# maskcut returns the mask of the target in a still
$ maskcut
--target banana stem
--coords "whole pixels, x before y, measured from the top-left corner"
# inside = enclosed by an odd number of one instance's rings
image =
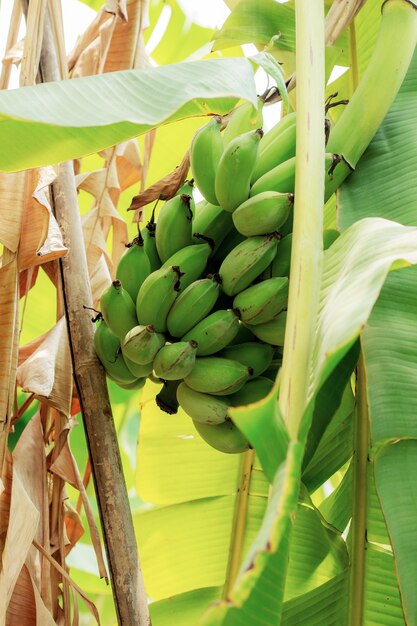
[[[360,626],[363,622],[365,571],[366,544],[367,502],[368,480],[367,476],[368,468],[369,424],[369,419],[366,389],[366,376],[363,355],[361,355],[357,369],[356,395],[357,401],[355,416],[355,432],[353,466],[353,492],[354,496],[351,529],[351,568],[349,602],[348,606],[349,614],[349,626]]]
[[[318,288],[321,270],[325,151],[324,126],[325,122],[324,101],[325,78],[324,71],[324,9],[322,0],[296,0],[296,15],[297,118],[296,171],[293,239],[291,262],[291,276],[280,394],[280,407],[292,439],[296,441],[300,423],[307,401],[311,357],[318,305]]]
[[[417,42],[417,3],[411,0],[386,0],[383,4],[380,30],[373,54],[359,84],[348,105],[330,133],[326,151],[343,155],[346,163],[341,163],[336,167],[332,180],[326,179],[326,200],[334,192],[355,166],[372,139],[390,108],[400,88],[412,58]]]

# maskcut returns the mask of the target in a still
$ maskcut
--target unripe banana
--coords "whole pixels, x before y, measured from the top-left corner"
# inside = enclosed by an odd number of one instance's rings
[[[219,270],[219,273],[222,279],[222,288],[227,295],[231,296],[235,295],[250,285],[268,266],[272,261],[275,256],[279,239],[279,235],[276,232],[268,235],[251,237],[242,242],[231,251],[224,260]]]
[[[159,408],[163,411],[169,414],[177,414],[179,405],[177,398],[177,390],[179,383],[178,381],[165,381],[161,389],[155,398],[156,403]]]
[[[135,304],[139,289],[144,280],[151,272],[151,265],[144,248],[144,242],[141,234],[139,230],[138,236],[133,239],[132,243],[128,244],[128,249],[120,259],[116,272],[116,277],[122,284],[124,289],[128,292]]]
[[[209,203],[206,203],[205,207],[200,211],[193,221],[193,226],[192,228],[193,234],[200,234],[214,241],[213,254],[217,251],[220,245],[233,228],[233,223],[231,214],[220,207]]]
[[[272,362],[274,351],[273,347],[269,344],[258,342],[249,342],[230,346],[228,346],[219,353],[220,357],[234,360],[239,362],[248,367],[252,368],[254,377],[258,376],[268,369]]]
[[[153,325],[156,332],[161,333],[165,332],[168,328],[166,322],[168,313],[178,294],[180,287],[181,272],[178,266],[164,266],[151,274],[143,283],[139,291],[136,306],[137,315],[140,325]]]
[[[262,341],[270,344],[274,346],[283,346],[284,344],[286,317],[286,310],[270,321],[262,324],[253,325],[249,325],[251,332]]]
[[[190,179],[185,181],[181,187],[177,190],[176,196],[185,195],[189,196],[190,200],[189,203],[189,207],[192,213],[194,219],[195,216],[196,208],[193,192],[194,192],[194,179]]]
[[[165,345],[165,338],[163,334],[157,333],[152,325],[138,325],[131,329],[124,338],[123,345],[123,353],[125,357],[138,364],[145,365],[152,362],[158,351]]]
[[[229,346],[238,345],[243,343],[252,342],[256,340],[255,336],[253,334],[250,329],[240,322],[239,323],[239,327],[238,332],[234,339],[229,344]]]
[[[187,414],[195,421],[208,424],[219,424],[224,422],[228,417],[228,409],[230,402],[228,396],[216,397],[216,396],[195,391],[189,387],[182,381],[177,390],[177,398],[180,405]]]
[[[323,249],[326,250],[331,246],[334,241],[338,238],[340,234],[337,230],[333,229],[328,229],[324,231],[323,236]]]
[[[256,402],[264,398],[269,393],[273,386],[273,382],[267,378],[259,377],[260,378],[255,378],[249,381],[236,393],[230,396],[230,401],[233,406],[241,406]]]
[[[292,194],[284,194],[271,191],[260,193],[253,197],[248,199],[235,210],[232,215],[234,225],[237,230],[244,235],[249,236],[261,235],[275,231],[279,231],[280,227],[285,223],[290,213],[293,203],[294,198]]]
[[[296,126],[294,122],[278,136],[266,146],[260,143],[259,156],[256,163],[251,180],[252,184],[265,174],[275,167],[287,160],[295,156],[296,142]]]
[[[281,163],[267,172],[256,181],[251,188],[250,193],[250,198],[262,192],[269,191],[274,191],[282,193],[294,193],[295,183],[295,173],[296,159],[293,157]],[[325,154],[325,161],[326,173],[335,161],[335,155],[331,154]]]
[[[159,257],[156,246],[156,223],[154,217],[154,210],[150,220],[143,231],[142,235],[144,243],[144,249],[148,257],[150,263],[151,269],[151,273],[157,270],[161,267],[162,263]]]
[[[273,319],[282,311],[286,308],[288,299],[288,278],[284,277],[277,277],[268,279],[249,287],[237,295],[233,302],[234,309],[238,311],[241,321],[252,325],[265,323]]]
[[[182,291],[201,276],[204,272],[212,249],[208,243],[202,243],[195,245],[190,245],[181,249],[173,255],[164,263],[163,268],[170,266],[178,266],[182,274],[181,278],[180,289]]]
[[[246,381],[252,374],[252,370],[233,360],[214,357],[198,357],[192,372],[183,380],[187,385],[196,391],[222,396],[233,393],[241,388]]]
[[[127,367],[120,350],[120,342],[117,336],[112,333],[103,318],[97,321],[93,340],[96,353],[107,373],[112,379],[119,383],[128,384],[135,382],[137,377],[133,375]]]
[[[157,354],[153,363],[153,370],[156,376],[164,380],[181,380],[190,374],[195,364],[197,351],[197,342],[190,340],[165,345]]]
[[[268,191],[273,191],[281,193],[294,193],[295,183],[295,171],[296,159],[293,157],[281,163],[260,177],[252,186],[250,192],[250,197],[253,197],[260,193]]]
[[[240,453],[245,451],[250,448],[249,442],[240,430],[235,426],[231,420],[228,420],[223,423],[216,425],[211,425],[205,424],[195,421],[193,422],[196,429],[202,438],[211,446],[217,450],[224,453]]]
[[[133,375],[137,378],[147,377],[153,371],[153,367],[152,363],[144,364],[138,364],[126,357],[122,346],[121,350],[123,355],[126,365]]]
[[[187,341],[193,340],[198,343],[197,356],[208,356],[217,352],[230,343],[236,335],[239,329],[239,320],[233,310],[221,310],[213,313],[202,320],[181,339]]]
[[[218,275],[210,275],[209,277],[195,281],[184,290],[178,297],[171,308],[168,315],[167,322],[168,331],[172,337],[181,337],[208,315],[214,306],[218,298],[220,291],[220,279]]]
[[[258,106],[255,110],[251,103],[246,102],[235,109],[231,114],[225,130],[224,129],[223,136],[224,146],[227,146],[233,139],[242,134],[262,127],[263,123],[263,115],[262,113],[263,103],[260,99],[258,102]]]
[[[108,373],[108,378],[109,378],[114,381],[117,385],[123,389],[128,390],[138,390],[142,389],[146,382],[146,378],[142,378],[138,379],[131,383],[122,383],[116,380],[110,375]]]
[[[259,150],[259,142],[263,135],[261,128],[257,130],[242,134],[232,140],[225,149],[218,164],[215,181],[215,191],[218,202],[223,209],[232,212],[249,197],[251,177],[254,169]]]
[[[261,141],[260,151],[265,151],[269,146],[271,144],[275,143],[280,136],[289,128],[295,126],[296,122],[296,112],[291,112],[282,118],[268,131],[264,135]]]
[[[292,232],[280,241],[278,246],[276,255],[271,265],[271,277],[282,277],[289,276],[290,270],[291,257],[292,237]]]
[[[121,340],[123,340],[128,331],[132,328],[137,325],[137,320],[135,306],[129,294],[122,286],[121,280],[115,280],[102,294],[100,300],[100,306],[103,317],[112,332]]]
[[[205,199],[212,204],[218,205],[215,189],[215,177],[219,161],[223,151],[223,139],[220,131],[222,122],[221,118],[216,116],[212,118],[209,122],[198,130],[193,139],[190,150],[190,164],[193,175],[198,188]]]
[[[214,268],[213,271],[217,271],[219,266],[224,260],[229,253],[238,245],[244,241],[246,241],[246,237],[237,231],[233,227],[224,240],[213,256],[211,260]]]
[[[166,202],[159,213],[156,234],[156,246],[159,257],[164,263],[175,253],[185,247],[192,244],[192,222],[193,214],[191,210],[191,196],[183,194],[179,196],[175,196]]]

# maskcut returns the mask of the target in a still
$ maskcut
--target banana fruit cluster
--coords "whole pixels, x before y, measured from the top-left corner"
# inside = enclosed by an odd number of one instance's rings
[[[221,118],[214,117],[196,133],[189,151],[193,178],[204,200],[195,206],[192,182],[187,181],[177,194],[162,206],[156,223],[154,216],[128,247],[117,268],[116,279],[102,295],[100,303],[101,315],[97,323],[94,339],[96,352],[110,378],[124,388],[140,388],[148,378],[163,385],[156,398],[157,405],[169,413],[175,413],[180,405],[191,418],[199,434],[214,448],[227,453],[237,453],[248,449],[249,443],[230,418],[230,408],[256,402],[270,391],[280,366],[284,339],[289,280],[295,168],[295,113],[290,113],[267,133],[263,135],[261,108],[254,119],[250,105],[242,105],[232,117],[223,133]]]

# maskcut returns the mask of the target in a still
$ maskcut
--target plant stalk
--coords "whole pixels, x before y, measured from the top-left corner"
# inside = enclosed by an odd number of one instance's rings
[[[52,195],[54,211],[62,233],[64,243],[69,249],[68,254],[59,261],[75,382],[81,406],[90,458],[97,500],[101,521],[118,621],[119,626],[150,626],[150,620],[146,595],[139,560],[134,529],[111,407],[108,395],[105,374],[95,354],[93,343],[93,326],[82,305],[93,307],[92,299],[72,162],[60,164],[59,174],[52,186]],[[42,82],[60,80],[59,69],[48,16],[46,16],[42,50],[39,69]]]
[[[325,152],[325,139],[324,132],[325,122],[324,101],[325,79],[324,66],[324,9],[322,0],[297,0],[295,7],[296,11],[297,130],[294,219],[288,311],[281,378],[280,401],[281,412],[286,421],[291,439],[297,440],[299,426],[307,401],[311,357],[317,316],[319,287],[321,271]]]
[[[236,499],[234,515],[231,536],[231,547],[223,595],[223,599],[227,600],[231,593],[238,574],[242,559],[242,553],[246,527],[249,492],[252,471],[254,459],[254,451],[251,449],[242,454],[239,474],[238,493]]]
[[[353,479],[353,507],[351,527],[351,562],[349,604],[348,608],[349,614],[348,626],[361,626],[363,622],[366,555],[367,494],[368,490],[368,457],[369,435],[369,419],[366,389],[366,376],[363,356],[361,352],[357,369],[356,392],[356,404],[354,434]]]
[[[332,179],[326,178],[326,201],[354,168],[375,134],[389,110],[400,88],[414,53],[417,42],[417,3],[412,0],[387,0],[383,5],[380,29],[372,56],[355,92],[330,134],[327,151],[342,155],[345,161],[337,165]]]

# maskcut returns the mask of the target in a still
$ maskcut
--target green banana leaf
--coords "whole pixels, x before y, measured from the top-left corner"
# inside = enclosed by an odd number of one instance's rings
[[[373,467],[376,491],[372,497],[381,504],[380,522],[376,527],[376,541],[392,545],[403,610],[407,624],[415,624],[417,612],[415,597],[416,560],[415,547],[417,539],[414,521],[417,515],[414,475],[417,467],[415,418],[417,405],[416,385],[417,377],[416,331],[417,325],[417,302],[415,294],[417,270],[413,267],[389,275],[362,336],[362,342],[368,394]],[[376,215],[390,218],[407,225],[415,225],[417,221],[416,187],[414,174],[417,166],[417,124],[415,113],[417,102],[417,52],[400,91],[380,129],[359,163],[355,172],[342,188],[339,195],[339,223],[345,228],[356,219]],[[389,532],[381,521],[382,513]]]
[[[253,71],[249,60],[243,58],[229,59],[214,59],[141,70],[129,70],[0,92],[0,119],[2,126],[2,151],[0,157],[0,170],[9,171],[34,167],[75,158],[95,152],[145,132],[158,125],[165,124],[191,116],[228,113],[239,99],[245,99],[257,105]]]

